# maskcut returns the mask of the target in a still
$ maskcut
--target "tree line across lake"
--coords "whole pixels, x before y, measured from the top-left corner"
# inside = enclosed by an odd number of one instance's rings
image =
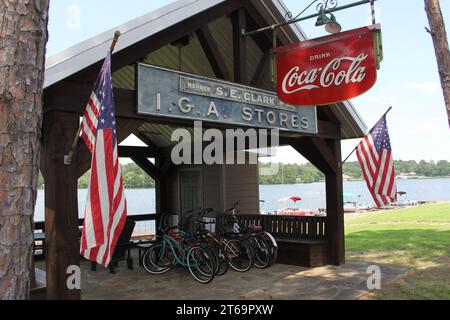
[[[260,176],[260,184],[282,184],[305,183],[309,183],[321,181],[325,178],[323,174],[310,163],[301,165],[295,164],[279,164],[278,174],[270,176]],[[450,177],[450,162],[445,160],[435,162],[435,161],[428,162],[423,160],[419,162],[411,160],[409,161],[397,160],[394,164],[397,176],[408,176],[408,178],[435,177]],[[360,180],[364,179],[360,164],[356,161],[352,162],[347,162],[343,164],[343,173],[345,179],[352,180]]]
[[[259,180],[260,184],[283,184],[306,183],[318,182],[324,179],[324,175],[311,164],[286,164],[278,163],[278,174],[267,176],[260,176]],[[450,162],[445,160],[428,162],[423,160],[419,162],[398,160],[394,162],[397,176],[401,175],[408,176],[408,178],[433,177],[450,177]],[[135,163],[129,163],[122,166],[123,181],[126,188],[151,188],[155,186],[155,181],[142,171]],[[346,178],[352,180],[359,180],[363,179],[361,168],[358,162],[346,162],[343,166],[343,173]],[[87,188],[89,183],[89,171],[78,180],[78,184],[80,188]],[[39,187],[43,188],[44,182],[44,178],[40,175],[39,180]],[[268,166],[270,164],[262,164],[261,162],[260,167]]]

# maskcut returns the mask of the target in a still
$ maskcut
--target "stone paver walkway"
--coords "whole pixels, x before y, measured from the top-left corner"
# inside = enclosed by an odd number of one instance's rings
[[[135,263],[135,270],[127,270],[125,262],[121,262],[114,275],[109,273],[106,269],[99,267],[97,271],[91,271],[87,262],[82,262],[82,299],[173,299],[177,300],[196,299],[220,300],[237,299],[337,299],[342,300],[355,299],[368,292],[367,285],[368,274],[366,272],[370,263],[364,262],[350,261],[342,267],[331,266],[316,268],[307,268],[278,264],[263,270],[252,268],[248,273],[240,273],[230,270],[223,276],[215,278],[210,284],[204,285],[195,281],[186,269],[179,268],[162,275],[152,275],[147,273]],[[407,272],[407,268],[389,265],[379,265],[382,274],[381,281],[381,287]]]

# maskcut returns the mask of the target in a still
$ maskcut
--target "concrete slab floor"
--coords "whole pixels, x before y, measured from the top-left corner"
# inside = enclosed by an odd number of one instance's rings
[[[329,266],[313,268],[276,264],[266,269],[253,268],[244,274],[230,270],[223,276],[217,276],[211,283],[204,285],[199,283],[192,278],[187,269],[177,268],[162,275],[151,275],[138,265],[137,250],[132,250],[135,257],[134,270],[128,270],[125,261],[120,262],[115,274],[110,274],[107,269],[98,266],[97,271],[90,271],[90,264],[86,261],[81,261],[82,279],[82,299],[144,300],[162,300],[166,299],[183,300],[195,299],[220,300],[252,299],[265,300],[275,299],[316,300],[350,300],[355,299],[369,292],[367,285],[368,274],[366,268],[372,264],[367,262],[351,261],[342,266]],[[407,268],[391,265],[378,265],[381,270],[381,287],[401,276],[406,275]],[[44,268],[44,262],[37,262],[36,267]]]

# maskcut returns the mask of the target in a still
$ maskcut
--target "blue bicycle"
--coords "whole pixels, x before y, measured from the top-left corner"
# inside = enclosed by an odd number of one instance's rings
[[[174,232],[177,227],[169,228],[165,226],[162,229],[163,234],[160,240],[146,250],[143,256],[142,264],[145,270],[151,274],[162,274],[169,271],[174,267],[178,265],[183,267],[187,267],[191,275],[199,282],[205,284],[211,282],[215,275],[215,258],[208,248],[203,247],[196,243],[195,239],[182,231]]]

